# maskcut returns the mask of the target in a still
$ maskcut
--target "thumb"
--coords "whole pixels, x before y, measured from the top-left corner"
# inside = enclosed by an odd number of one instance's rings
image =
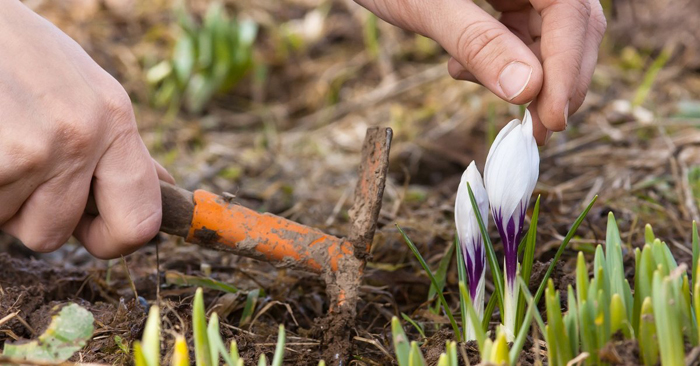
[[[429,5],[434,15],[425,32],[432,38],[442,45],[453,58],[448,67],[450,74],[457,79],[475,80],[503,99],[516,104],[524,104],[532,100],[539,92],[542,86],[543,74],[541,63],[531,50],[512,32],[507,27],[470,1],[452,0],[438,2],[421,2]]]

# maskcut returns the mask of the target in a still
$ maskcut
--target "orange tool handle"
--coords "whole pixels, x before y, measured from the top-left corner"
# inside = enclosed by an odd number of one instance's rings
[[[202,190],[198,190],[193,193],[165,182],[160,182],[163,212],[161,231],[184,238],[188,242],[208,248],[226,251],[261,260],[285,267],[292,267],[316,273],[333,272],[337,271],[343,259],[353,256],[353,245],[346,240],[326,234],[319,230],[267,213],[259,213],[236,204],[229,199]],[[86,211],[92,214],[99,214],[93,200],[91,200]]]

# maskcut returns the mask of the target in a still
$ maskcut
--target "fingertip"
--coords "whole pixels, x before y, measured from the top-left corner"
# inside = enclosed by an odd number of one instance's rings
[[[174,185],[176,183],[174,178],[159,162],[154,159],[153,158],[154,166],[155,166],[158,178],[161,181],[163,181]]]
[[[548,130],[542,123],[537,112],[536,101],[535,101],[527,108],[530,112],[533,123],[533,135],[536,141],[539,146],[544,146],[547,142],[550,136],[552,131]]]
[[[569,103],[568,99],[558,98],[562,100],[553,101],[546,99],[537,105],[537,112],[542,123],[545,128],[552,131],[557,132],[565,130],[567,126],[569,113]]]

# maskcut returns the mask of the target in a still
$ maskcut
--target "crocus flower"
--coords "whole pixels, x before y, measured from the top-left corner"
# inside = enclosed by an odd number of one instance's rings
[[[518,264],[517,254],[527,207],[539,175],[539,155],[536,142],[533,136],[533,126],[530,114],[527,110],[522,122],[516,119],[508,124],[500,131],[490,149],[485,166],[484,179],[493,217],[504,246],[505,257],[504,273],[505,287],[503,316],[507,335],[512,340],[515,324],[518,294],[518,287],[516,283],[516,276]]]
[[[483,317],[484,297],[485,250],[480,228],[470,199],[467,184],[468,182],[474,194],[484,224],[488,224],[488,197],[480,174],[473,160],[462,175],[456,197],[455,208],[455,220],[459,242],[465,265],[471,300],[479,319]],[[475,339],[475,334],[473,328],[479,324],[471,326],[465,330],[467,340]]]

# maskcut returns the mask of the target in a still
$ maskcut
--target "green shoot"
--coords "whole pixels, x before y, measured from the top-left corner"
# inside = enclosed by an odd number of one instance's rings
[[[434,276],[432,272],[423,258],[415,245],[401,228],[400,228],[398,224],[396,226],[399,231],[403,237],[406,243],[409,247],[420,264],[430,279],[431,283],[437,288],[439,288],[437,281]],[[448,317],[449,320],[455,334],[458,339],[463,338],[459,329],[447,302],[442,292],[443,291],[437,291],[438,296]]]

